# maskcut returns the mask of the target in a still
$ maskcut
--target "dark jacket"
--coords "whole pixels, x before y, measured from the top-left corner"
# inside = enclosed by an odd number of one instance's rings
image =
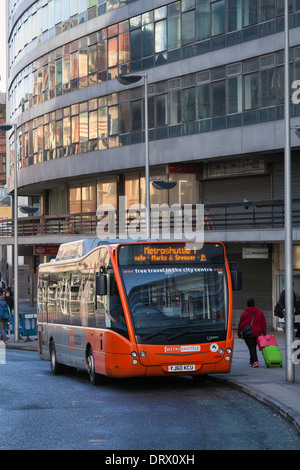
[[[254,313],[255,315],[254,320],[252,326],[252,337],[257,337],[261,335],[266,335],[266,322],[264,314],[260,309],[254,306],[255,307],[247,307],[243,312],[240,319],[238,327],[238,336],[241,337],[241,331],[246,327],[250,325],[253,319]]]

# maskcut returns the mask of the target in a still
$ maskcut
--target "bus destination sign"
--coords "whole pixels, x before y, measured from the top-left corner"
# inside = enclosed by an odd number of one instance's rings
[[[131,244],[121,245],[119,248],[119,265],[125,265],[129,266],[138,265],[161,264],[201,264],[203,263],[224,264],[224,257],[223,246],[220,244],[214,244],[208,243],[203,245],[201,249],[197,249],[197,245],[185,243],[163,243]]]

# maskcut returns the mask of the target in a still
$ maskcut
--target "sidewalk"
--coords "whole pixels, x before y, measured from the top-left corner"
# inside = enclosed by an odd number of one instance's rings
[[[267,368],[265,364],[261,353],[257,347],[260,367],[256,368],[249,367],[249,353],[245,342],[241,339],[235,337],[233,360],[230,374],[222,374],[213,376],[215,380],[225,380],[234,386],[265,404],[272,407],[283,416],[289,420],[296,428],[300,433],[300,364],[295,366],[295,382],[292,383],[286,382],[285,334],[281,332],[271,332],[275,337],[283,358],[283,367]]]
[[[273,332],[283,357],[283,367],[269,368],[266,367],[261,353],[257,347],[260,368],[253,368],[249,367],[249,355],[248,350],[244,341],[236,337],[234,347],[233,360],[230,374],[224,374],[212,375],[213,380],[226,382],[248,394],[263,403],[273,408],[292,423],[300,433],[300,364],[295,366],[295,383],[287,383],[286,378],[285,337],[283,332]],[[5,346],[9,349],[18,349],[36,351],[38,350],[38,343],[36,335],[29,338],[33,341],[27,341],[22,339],[16,344],[12,334]]]

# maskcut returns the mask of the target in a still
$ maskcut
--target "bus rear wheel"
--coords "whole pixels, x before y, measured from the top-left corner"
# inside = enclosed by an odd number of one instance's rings
[[[54,341],[51,341],[50,346],[50,364],[51,370],[54,375],[58,375],[63,373],[64,371],[64,366],[61,364],[57,362],[55,345]]]
[[[93,385],[98,385],[102,383],[103,383],[104,378],[105,377],[95,372],[95,364],[93,352],[92,347],[90,347],[88,351],[87,358],[87,370],[89,375],[90,383]]]

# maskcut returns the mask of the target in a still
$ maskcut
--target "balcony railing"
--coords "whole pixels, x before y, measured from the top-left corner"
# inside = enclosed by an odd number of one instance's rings
[[[204,208],[204,230],[228,231],[260,229],[272,229],[284,227],[284,200],[264,200],[262,201],[250,201],[238,203],[230,203],[206,204]],[[18,223],[18,236],[25,237],[61,234],[68,235],[76,234],[85,235],[96,235],[97,231],[97,225],[101,220],[95,212],[70,214],[39,216],[19,218]],[[0,237],[14,237],[14,228],[13,219],[5,219],[0,221]],[[292,218],[294,227],[300,227],[300,199],[294,199],[292,206]],[[183,218],[182,214],[176,213],[171,213],[170,220],[170,226],[171,234],[175,227],[179,227]],[[150,227],[157,233],[163,226],[163,218],[164,213],[161,211],[155,216],[155,224]],[[111,222],[115,224],[116,232],[116,236],[118,236],[120,229],[118,214],[112,214]],[[194,231],[197,229],[196,223],[198,222],[194,211],[188,222]],[[125,214],[124,219],[128,228],[137,215]],[[140,230],[144,230],[143,221],[140,225]]]

